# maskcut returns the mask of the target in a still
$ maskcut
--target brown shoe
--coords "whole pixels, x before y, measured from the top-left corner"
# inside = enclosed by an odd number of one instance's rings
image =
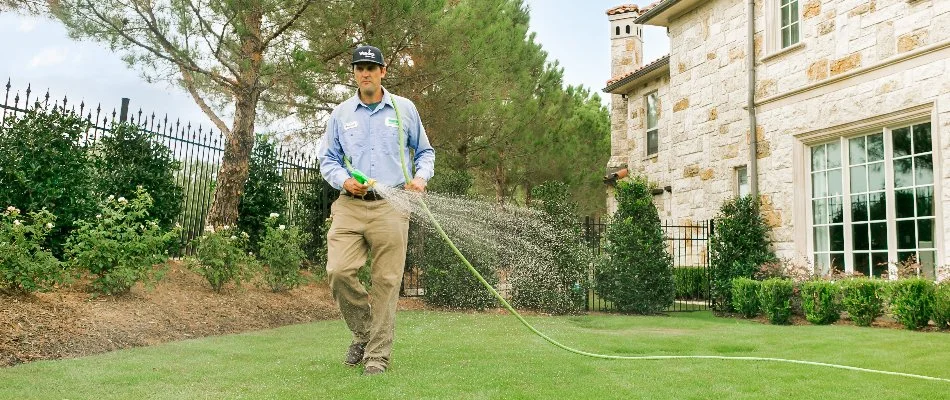
[[[363,360],[364,352],[366,344],[365,342],[363,343],[352,343],[349,347],[345,359],[343,363],[348,366],[353,367],[359,365]]]
[[[377,375],[381,374],[385,372],[385,368],[380,367],[376,366],[369,366],[364,369],[363,374],[365,376],[370,376]]]

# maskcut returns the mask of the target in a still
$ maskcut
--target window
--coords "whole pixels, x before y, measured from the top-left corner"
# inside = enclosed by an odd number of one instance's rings
[[[893,262],[913,259],[920,263],[919,274],[934,279],[934,269],[937,258],[935,236],[938,222],[935,217],[932,136],[930,122],[880,131],[859,137],[845,138],[814,146],[810,150],[811,216],[814,261],[820,272],[826,273],[832,268],[843,271],[856,272],[869,276],[881,276]]]
[[[785,48],[798,43],[800,39],[799,0],[780,0],[781,26],[781,48]]]
[[[736,175],[736,193],[738,197],[744,197],[750,194],[749,178],[747,168],[746,166],[740,166],[742,167],[737,167],[735,171]]]
[[[615,35],[619,36],[620,34],[620,28],[618,25],[615,29]]]
[[[628,34],[632,33],[631,32],[631,28],[630,25],[626,25],[625,29],[625,33]]]
[[[652,156],[658,152],[658,98],[657,92],[652,92],[646,96],[647,118],[647,124],[646,142],[647,156]]]

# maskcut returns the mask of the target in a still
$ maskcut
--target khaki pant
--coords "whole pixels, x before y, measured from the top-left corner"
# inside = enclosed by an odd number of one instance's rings
[[[395,209],[386,200],[368,201],[341,195],[331,206],[332,222],[327,235],[328,251],[327,271],[333,296],[349,329],[353,332],[354,342],[367,343],[364,355],[366,366],[388,367],[392,348],[395,316],[407,251],[409,216]],[[357,278],[357,272],[365,263],[369,250],[372,254],[371,289],[369,293]]]

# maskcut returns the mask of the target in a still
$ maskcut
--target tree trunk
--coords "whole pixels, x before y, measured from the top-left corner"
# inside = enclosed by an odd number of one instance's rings
[[[241,33],[242,52],[247,60],[238,64],[238,80],[241,85],[235,89],[235,97],[236,107],[233,127],[225,143],[225,150],[217,180],[213,202],[206,223],[213,226],[235,225],[238,217],[238,208],[249,173],[249,160],[255,140],[254,127],[256,120],[256,109],[261,93],[260,80],[263,56],[263,40],[261,28],[262,20],[262,12],[259,1],[254,3],[242,17],[246,28]]]
[[[495,185],[496,202],[500,204],[504,203],[505,197],[505,181],[504,170],[500,161],[496,165],[495,172],[494,187]]]

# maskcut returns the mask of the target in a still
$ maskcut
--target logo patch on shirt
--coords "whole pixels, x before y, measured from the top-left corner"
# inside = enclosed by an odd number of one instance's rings
[[[389,127],[399,127],[397,118],[389,117],[390,118],[386,118],[385,123],[386,126]]]
[[[354,121],[344,124],[344,130],[349,130],[357,127],[358,126],[358,122],[357,121]]]

